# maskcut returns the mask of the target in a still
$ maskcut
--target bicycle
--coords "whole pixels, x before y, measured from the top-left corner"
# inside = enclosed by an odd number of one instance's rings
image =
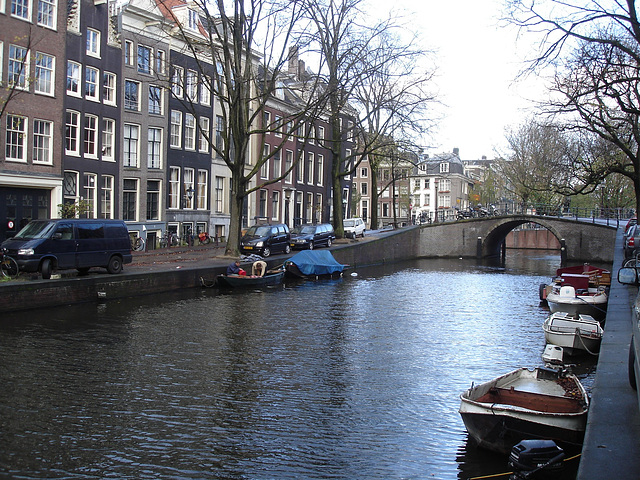
[[[146,241],[141,237],[131,237],[131,249],[135,251],[144,251],[146,246]]]
[[[632,257],[628,259],[623,262],[623,267],[632,267],[639,268],[640,266],[640,251],[637,251]]]
[[[205,245],[210,243],[211,241],[211,236],[207,233],[209,232],[201,232],[197,235],[200,246],[201,245]]]
[[[19,272],[19,267],[16,260],[8,255],[7,254],[7,249],[2,248],[4,249],[0,249],[0,270],[3,277],[7,278],[12,279],[17,277]]]
[[[164,236],[160,239],[160,247],[163,248],[175,246],[177,246],[179,242],[179,240],[176,234],[172,232],[168,231],[166,231]]]

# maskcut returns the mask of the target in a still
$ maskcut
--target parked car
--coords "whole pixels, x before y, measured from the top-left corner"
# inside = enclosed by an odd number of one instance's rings
[[[629,230],[631,227],[637,224],[637,217],[633,217],[628,220],[623,233],[623,249],[625,244]]]
[[[41,272],[43,279],[50,279],[54,269],[76,269],[81,273],[87,273],[91,267],[105,267],[110,274],[120,273],[124,264],[132,262],[130,237],[125,223],[120,220],[78,219],[53,219],[51,220],[32,220],[13,237],[4,241],[1,246],[7,249],[9,255],[16,259],[21,271],[30,272]]]
[[[291,247],[295,249],[303,249],[307,248],[312,250],[316,247],[324,245],[330,247],[335,239],[335,235],[333,227],[331,224],[320,224],[318,225],[300,225],[291,230]]]
[[[362,218],[349,218],[344,220],[343,224],[345,237],[355,238],[358,236],[365,237],[365,232],[366,226]]]
[[[629,258],[635,255],[636,251],[640,250],[640,226],[636,224],[631,226],[630,226],[626,233],[623,243],[625,258]]]
[[[240,243],[240,250],[244,253],[254,253],[266,257],[278,252],[290,253],[290,232],[287,224],[276,224],[274,225],[255,225],[250,227],[242,237]]]

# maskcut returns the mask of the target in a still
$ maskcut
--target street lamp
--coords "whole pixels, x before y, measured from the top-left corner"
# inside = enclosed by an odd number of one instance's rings
[[[435,199],[434,197],[435,205],[435,216],[434,223],[439,221],[438,220],[438,178],[434,176]]]

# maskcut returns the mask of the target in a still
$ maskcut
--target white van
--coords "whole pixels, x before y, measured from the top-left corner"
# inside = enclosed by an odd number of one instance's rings
[[[359,236],[364,237],[365,233],[366,226],[362,218],[349,218],[344,220],[343,224],[345,237],[354,238]]]

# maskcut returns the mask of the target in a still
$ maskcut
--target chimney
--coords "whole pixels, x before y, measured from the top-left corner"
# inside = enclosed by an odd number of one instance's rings
[[[453,154],[457,156],[459,156],[459,149],[458,147],[454,147],[453,150]]]
[[[296,76],[296,80],[299,75],[298,46],[294,46],[289,48],[288,69],[288,74]]]

